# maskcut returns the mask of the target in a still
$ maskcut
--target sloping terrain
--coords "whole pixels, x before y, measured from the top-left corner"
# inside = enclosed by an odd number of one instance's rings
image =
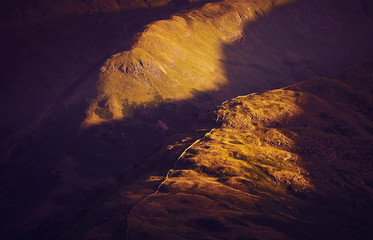
[[[170,170],[168,177],[159,187],[159,192],[146,198],[135,207],[129,217],[129,239],[368,239],[373,237],[371,216],[373,212],[371,203],[373,199],[372,153],[373,135],[373,62],[350,68],[330,78],[317,78],[287,87],[262,93],[238,97],[223,103],[217,110],[217,127],[196,142],[182,154],[178,160],[175,168]]]
[[[223,101],[239,95],[283,87],[316,76],[327,76],[352,64],[373,58],[373,37],[372,6],[369,0],[332,0],[264,1],[243,0],[205,1],[126,1],[72,1],[21,0],[8,2],[2,15],[0,45],[3,55],[1,69],[4,77],[1,81],[0,178],[0,234],[5,239],[124,239],[127,233],[127,216],[135,205],[158,188],[167,172],[186,148],[216,125],[212,110]],[[294,163],[288,163],[283,166],[288,171],[285,175],[272,169],[271,175],[279,181],[295,182],[293,192],[310,191],[316,186],[306,169]],[[130,215],[129,235],[142,238],[156,235],[145,221],[144,230],[139,229],[138,220],[141,202]],[[221,227],[220,223],[206,218],[197,224],[193,219],[186,224],[184,230],[197,229],[191,236],[202,233],[211,225]],[[215,169],[206,163],[201,165],[202,170],[232,174],[245,174],[239,163],[232,162],[229,168]],[[267,237],[271,236],[288,237],[287,231],[278,231],[270,224],[264,228],[257,227],[257,236]],[[258,149],[245,149],[236,141],[237,152],[229,159],[244,158],[243,154],[253,157]],[[257,181],[258,189],[269,189],[272,183],[265,176]],[[286,149],[282,152],[270,148],[273,158],[288,158]],[[186,161],[183,166],[193,175],[196,167]],[[366,140],[356,143],[359,152],[366,148]],[[343,125],[331,125],[331,131],[342,131]],[[211,178],[207,190],[214,189],[215,179]],[[278,93],[291,103],[295,98]],[[368,111],[370,104],[365,104],[358,111]],[[357,127],[359,134],[368,129]],[[262,117],[271,117],[269,109]],[[365,126],[371,125],[357,116]],[[158,224],[151,217],[147,218],[153,224]],[[278,190],[287,198],[289,193]],[[300,142],[293,139],[292,147]],[[247,232],[244,226],[238,232]],[[259,152],[263,158],[269,154]],[[263,138],[264,133],[254,132]],[[183,215],[174,211],[175,216]],[[278,109],[273,109],[274,117]],[[305,149],[311,151],[319,148]]]
[[[199,9],[176,14],[170,19],[154,22],[146,27],[130,50],[117,53],[108,60],[100,70],[98,85],[98,96],[92,101],[85,124],[89,126],[113,120],[119,120],[132,117],[135,111],[154,108],[158,106],[176,102],[194,100],[198,102],[198,108],[210,108],[223,100],[252,91],[271,89],[307,79],[313,76],[326,76],[361,59],[368,60],[373,53],[370,41],[373,32],[363,2],[345,1],[336,5],[333,1],[230,1],[227,0],[208,4]]]
[[[268,12],[273,7],[290,1],[282,0],[280,1],[263,1],[259,2],[247,1],[223,1],[216,3],[207,4],[200,9],[174,16],[170,19],[152,23],[141,35],[130,51],[116,54],[102,67],[99,82],[99,95],[96,101],[92,104],[86,124],[91,125],[114,119],[121,119],[125,117],[131,117],[133,111],[139,107],[154,107],[166,102],[176,102],[191,99],[209,91],[217,91],[220,86],[228,83],[224,76],[224,69],[220,60],[224,58],[221,46],[242,37],[242,29],[249,20],[253,21]]]
[[[46,219],[68,215],[66,208],[75,210],[99,186],[107,188],[114,179],[123,172],[123,165],[114,167],[116,177],[108,179],[99,175],[81,172],[69,155],[80,155],[76,158],[89,160],[101,158],[94,153],[90,156],[84,155],[92,147],[79,137],[80,126],[85,116],[88,98],[95,94],[97,72],[106,59],[119,50],[128,49],[133,42],[134,35],[143,29],[144,25],[156,20],[166,18],[175,11],[201,6],[204,1],[105,1],[69,1],[20,0],[3,3],[1,10],[0,35],[1,65],[2,78],[0,82],[0,139],[0,174],[1,182],[0,199],[1,203],[0,218],[1,224],[0,231],[5,238],[16,239],[28,233],[32,239],[31,228],[37,232],[41,225],[55,222]],[[124,155],[116,150],[124,144],[116,140],[104,138],[114,150],[115,160]],[[42,226],[43,236],[34,235],[36,239],[51,238]],[[104,175],[113,174],[102,168],[100,172],[107,171]],[[136,161],[124,164],[131,167]],[[76,90],[84,84],[82,92]],[[99,168],[92,166],[88,172]],[[95,142],[94,150],[101,142]],[[54,195],[65,195],[61,199]],[[88,165],[82,162],[77,165]],[[159,132],[153,131],[153,135]]]
[[[0,120],[2,127],[0,136],[5,136],[16,127],[23,127],[34,120],[62,95],[77,86],[91,75],[95,75],[96,70],[113,54],[131,47],[133,37],[137,32],[142,31],[144,26],[155,20],[167,18],[175,11],[200,6],[204,1],[194,0],[190,1],[168,0],[103,0],[83,1],[63,0],[59,1],[39,0],[15,0],[2,3],[0,11],[0,35],[1,65],[2,79],[0,83],[0,112],[3,117]],[[89,89],[91,93],[95,91],[95,79]],[[18,111],[13,111],[14,107]]]

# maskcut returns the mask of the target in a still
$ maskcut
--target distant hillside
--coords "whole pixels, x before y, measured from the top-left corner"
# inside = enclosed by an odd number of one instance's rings
[[[221,86],[228,84],[222,63],[224,56],[222,50],[222,45],[227,44],[239,39],[243,36],[243,29],[246,23],[253,21],[267,13],[274,7],[291,1],[285,0],[255,2],[251,1],[225,1],[208,4],[199,9],[174,15],[171,19],[155,22],[147,26],[147,28],[139,37],[131,50],[118,53],[110,58],[101,69],[98,85],[98,96],[89,109],[86,125],[92,125],[109,120],[132,117],[133,111],[139,108],[150,108],[158,106],[163,103],[178,102],[194,98],[201,94],[218,91]]]
[[[262,0],[185,1],[181,0],[120,0],[116,1],[94,0],[84,1],[62,0],[15,0],[4,3],[1,8],[0,25],[1,78],[0,87],[0,235],[5,239],[97,239],[125,239],[129,214],[129,235],[136,239],[156,235],[158,231],[170,231],[170,238],[178,238],[182,231],[208,238],[210,229],[222,229],[221,238],[230,238],[223,232],[237,224],[237,235],[247,231],[246,221],[252,221],[258,238],[300,236],[301,229],[294,235],[268,219],[265,211],[279,211],[291,218],[299,216],[285,210],[298,207],[278,200],[279,210],[271,199],[292,199],[303,206],[304,201],[297,198],[306,192],[317,203],[331,199],[329,193],[348,200],[347,191],[357,195],[355,204],[364,206],[367,194],[362,191],[370,186],[368,174],[361,170],[361,187],[356,184],[342,184],[356,178],[347,174],[356,170],[352,165],[340,164],[346,173],[334,173],[328,165],[316,170],[304,164],[308,158],[323,159],[364,159],[369,155],[371,110],[369,78],[361,78],[353,87],[348,80],[327,78],[353,64],[373,60],[373,36],[372,5],[370,0]],[[216,208],[221,217],[232,208],[234,213],[224,220],[220,217],[196,219],[192,217],[178,218],[192,212],[170,208],[160,208],[159,224],[167,224],[163,230],[154,219],[155,208],[141,221],[147,202],[140,201],[156,190],[167,172],[186,148],[219,124],[223,127],[207,136],[216,136],[216,144],[206,137],[187,151],[177,164],[177,172],[170,175],[178,183],[172,186],[168,180],[155,200],[164,207],[159,199],[169,187],[171,193],[176,193],[177,184],[182,183],[181,191],[196,191],[196,213],[207,198],[200,199],[197,179],[201,179],[206,191],[215,191],[215,185],[224,190],[213,196],[219,202]],[[241,193],[248,198],[266,199],[266,204],[257,206],[258,219],[244,215],[244,224],[237,216],[231,201],[240,208]],[[346,217],[359,222],[363,233],[370,222],[354,207],[357,214],[347,213]],[[258,94],[226,102],[219,109],[217,123],[213,112],[224,100],[254,92]],[[329,219],[327,215],[304,217],[303,212],[298,218],[304,220]],[[308,83],[296,84],[317,76],[319,80]],[[251,211],[255,199],[241,211]],[[192,186],[182,178],[191,175]],[[320,129],[309,134],[308,126]],[[338,199],[335,214],[341,214]],[[254,108],[255,117],[246,112]],[[325,212],[330,213],[332,208],[325,206]],[[218,163],[211,164],[213,154]],[[332,180],[324,176],[333,174]],[[229,147],[221,150],[218,146]],[[259,94],[272,89],[277,90]]]
[[[166,104],[192,100],[197,101],[197,105],[216,104],[224,100],[246,92],[259,91],[281,87],[316,76],[326,76],[354,63],[356,59],[369,60],[373,53],[369,39],[373,36],[372,22],[367,19],[369,10],[364,1],[343,1],[337,4],[332,1],[312,1],[308,0],[298,1],[283,0],[279,1],[249,1],[243,0],[235,1],[225,0],[207,4],[199,9],[177,13],[169,19],[153,22],[140,34],[130,50],[119,52],[106,61],[100,70],[97,87],[98,91],[88,110],[85,125],[89,126],[113,120],[118,120],[132,117],[134,113]]]
[[[284,88],[238,97],[223,103],[217,110],[217,127],[196,142],[181,155],[174,169],[170,170],[167,180],[161,184],[158,194],[151,196],[136,206],[129,218],[129,239],[368,239],[373,236],[372,226],[373,174],[372,147],[373,139],[373,62],[354,66],[329,78],[317,78]]]
[[[129,10],[153,8],[166,7],[185,7],[189,4],[205,1],[203,0],[83,0],[79,1],[69,0],[52,1],[44,0],[16,0],[12,1],[7,1],[2,4],[0,22],[1,27],[7,27],[16,25],[29,25],[40,24],[41,22],[66,15],[77,15],[91,13],[116,12],[124,10]]]
[[[0,48],[1,54],[0,63],[0,70],[2,77],[0,84],[0,113],[8,117],[0,119],[1,128],[0,136],[5,136],[15,128],[23,127],[45,112],[56,101],[67,92],[71,93],[77,86],[90,77],[94,78],[90,88],[81,99],[89,98],[88,95],[95,91],[96,72],[105,61],[113,54],[131,47],[134,35],[143,30],[144,26],[156,20],[167,18],[173,13],[180,10],[197,7],[206,2],[197,0],[188,1],[180,0],[123,0],[62,0],[58,1],[42,0],[15,0],[13,1],[2,1],[0,9]]]

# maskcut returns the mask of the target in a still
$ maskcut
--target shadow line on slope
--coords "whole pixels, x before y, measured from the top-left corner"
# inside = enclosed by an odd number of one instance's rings
[[[122,129],[122,124],[125,125],[128,123],[126,119],[125,121],[121,122],[122,121],[116,121],[112,122],[113,126],[111,128],[110,126],[110,122],[109,124],[102,127],[106,129],[101,132],[100,129],[102,128],[95,128],[89,133],[85,136],[76,140],[78,144],[81,139],[82,141],[80,144],[85,144],[85,141],[91,141],[90,139],[92,135],[98,135],[98,138],[101,138],[101,136],[107,134],[105,133],[109,133],[105,136],[109,139],[108,141],[113,143],[109,143],[109,145],[112,144],[117,145],[116,140],[121,138],[120,134],[117,136],[113,137],[113,141],[110,136],[112,133],[109,132],[117,131],[116,130],[116,125],[121,131]],[[107,163],[103,157],[99,155],[97,156],[94,151],[93,151],[92,155],[85,155],[81,153],[81,149],[79,149],[79,144],[77,146],[72,149],[68,150],[65,151],[69,152],[67,154],[64,150],[63,154],[63,156],[70,155],[70,150],[72,155],[78,159],[82,159],[83,162],[87,162],[88,165],[90,160],[95,159],[92,161],[103,161],[97,165],[96,164],[97,169],[108,172],[110,172],[110,170],[105,171],[105,166]],[[152,141],[156,142],[160,142],[159,137],[162,133],[162,124],[158,123],[158,120],[161,120],[163,122],[167,123],[167,122],[163,117],[162,115],[168,115],[166,114],[162,114],[158,116],[149,122],[149,118],[145,115],[145,120],[143,119],[145,127],[146,126],[144,131],[145,135],[149,132],[154,133],[155,137]],[[198,111],[193,110],[193,106],[196,104],[191,104],[191,108],[190,112],[188,111],[191,115],[191,119],[195,119],[198,115]],[[98,144],[94,143],[90,145],[88,143],[89,147],[85,150],[90,151],[91,151],[96,148],[101,145],[99,140]],[[119,156],[115,157],[115,159],[120,160],[121,157],[126,156],[132,157],[136,160],[138,156],[135,153],[134,156],[129,156],[132,154],[124,154],[120,153]],[[174,121],[177,123],[184,121],[184,114],[181,110],[181,112],[180,116]],[[149,145],[143,144],[150,148],[151,149],[147,149],[147,153],[151,153],[153,145],[156,149],[157,148],[157,144],[147,144]],[[98,174],[96,175],[101,175],[100,171],[95,170],[99,172],[97,173],[93,170],[94,173],[89,173],[89,169],[86,173],[83,169],[84,173],[88,175],[92,174],[93,175]],[[229,74],[235,71],[236,70],[229,67],[227,67],[227,74]],[[134,139],[133,143],[131,143],[133,146],[140,145],[137,139]],[[250,65],[254,68],[258,68],[262,65],[255,63],[250,63],[253,64],[258,64],[256,65]],[[230,91],[228,96],[236,95],[238,94],[234,91]],[[182,101],[181,103],[174,103],[179,106],[176,107],[180,109],[180,105],[183,105]],[[130,127],[128,127],[128,131],[131,132],[131,131],[135,132],[134,129],[130,129]],[[116,168],[123,167],[120,163]],[[46,138],[42,140],[44,141],[48,141],[50,139]],[[119,139],[119,148],[121,147],[121,141]],[[56,141],[55,145],[58,145],[59,143],[60,142]],[[153,131],[154,130],[154,126],[156,126],[157,130]],[[162,141],[164,141],[164,137],[162,136],[161,135]],[[264,71],[266,71],[270,72],[270,70],[264,69]],[[151,108],[149,108],[153,111],[158,111]],[[146,154],[142,151],[141,151],[141,154]],[[188,101],[183,103],[187,104],[188,105]],[[94,162],[93,165],[92,169],[96,168],[95,167],[94,168]],[[138,121],[135,118],[134,122]],[[142,127],[141,126],[137,129],[141,129]],[[94,132],[98,132],[100,134],[98,134]],[[110,146],[109,149],[113,149]],[[175,113],[170,114],[169,112],[170,115],[175,114]],[[114,165],[111,167],[115,168]],[[141,150],[141,147],[138,148]],[[246,91],[245,89],[245,93],[247,93]],[[36,147],[38,146],[36,143]],[[97,150],[100,151],[101,149]],[[194,113],[197,112],[197,114]],[[42,230],[39,231],[42,232]],[[127,120],[130,121],[132,120]],[[71,147],[66,147],[69,148]],[[146,159],[145,155],[144,156]]]

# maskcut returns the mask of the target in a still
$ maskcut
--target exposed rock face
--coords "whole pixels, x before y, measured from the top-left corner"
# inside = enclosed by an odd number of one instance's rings
[[[335,0],[263,1],[242,0],[206,1],[126,1],[19,0],[9,2],[2,10],[0,49],[4,56],[0,65],[4,78],[0,82],[0,157],[0,231],[4,239],[123,239],[126,235],[126,217],[134,205],[157,189],[167,172],[186,148],[216,125],[212,112],[222,101],[240,95],[283,87],[316,76],[326,77],[354,63],[372,59],[373,51],[371,40],[373,35],[372,8],[370,1]],[[244,196],[251,200],[240,202],[248,212],[265,198],[271,211],[277,210],[273,202],[255,192],[274,190],[265,195],[278,194],[277,199],[291,199],[302,205],[297,194],[315,197],[310,192],[322,193],[329,202],[328,188],[330,181],[317,171],[302,165],[309,160],[301,158],[315,152],[315,160],[323,166],[323,158],[345,160],[355,152],[361,153],[357,159],[364,159],[370,137],[370,105],[367,94],[365,106],[349,84],[320,78],[320,86],[331,85],[324,95],[339,97],[335,101],[344,103],[343,94],[361,105],[341,106],[362,113],[351,120],[353,112],[339,113],[335,119],[325,110],[315,117],[316,112],[304,113],[303,108],[313,110],[297,100],[306,100],[318,107],[323,102],[312,93],[295,96],[306,89],[304,84],[269,94],[251,96],[253,103],[260,105],[264,112],[257,111],[256,121],[250,121],[246,112],[250,104],[242,107],[234,99],[219,109],[219,123],[224,124],[221,132],[215,130],[217,147],[225,136],[231,140],[223,146],[236,146],[233,151],[213,165],[203,161],[203,157],[189,149],[178,162],[178,172],[169,176],[178,183],[171,187],[168,181],[159,190],[175,192],[181,182],[180,194],[194,191],[182,177],[200,178],[205,192],[211,190],[219,203],[225,194],[228,205],[218,204],[215,209],[225,212],[230,201]],[[130,214],[130,236],[142,238],[161,235],[169,228],[178,227],[167,236],[178,238],[187,229],[197,229],[184,238],[194,238],[200,233],[207,237],[217,237],[207,232],[221,229],[224,239],[233,225],[238,225],[237,234],[246,232],[247,226],[234,214],[226,219],[208,217],[188,220],[184,228],[179,232],[182,221],[177,209],[171,209],[176,223],[160,222],[165,228],[149,227],[148,222],[156,225],[153,211],[143,222],[139,218],[152,203],[147,203]],[[253,222],[252,235],[264,238],[286,238],[293,235],[274,224],[263,224],[260,219],[243,216],[244,220]],[[300,125],[303,114],[306,120],[312,118],[327,136],[310,135],[302,128],[283,132],[268,123],[289,127],[292,123]],[[337,189],[339,184],[360,194],[353,181],[347,187],[344,174],[330,190],[345,199],[346,193]],[[210,209],[213,201],[197,195],[194,200],[197,208],[190,207],[190,216],[199,211],[198,200]],[[241,144],[229,134],[240,136],[242,130],[253,143]],[[344,130],[357,137],[358,141],[341,137]],[[317,88],[314,82],[309,88],[319,94],[324,87]],[[242,167],[249,167],[248,156],[255,160],[250,171]],[[367,194],[362,193],[357,202],[365,203]],[[210,141],[210,147],[218,157],[220,152]],[[340,157],[338,145],[347,153]],[[257,190],[249,187],[251,183],[257,184]],[[165,205],[157,196],[156,204]],[[325,144],[332,146],[331,150],[325,150]],[[333,105],[329,111],[334,112],[338,109]],[[365,224],[364,215],[357,216]],[[293,237],[302,236],[301,229]],[[314,220],[319,216],[311,215],[309,219]],[[254,145],[261,142],[266,148]],[[311,174],[319,176],[317,182]],[[271,162],[265,162],[271,154]],[[316,196],[312,203],[320,201]],[[144,230],[138,227],[144,222]]]
[[[369,218],[373,212],[371,204],[373,197],[372,174],[373,166],[372,157],[373,131],[373,62],[365,64],[352,67],[330,78],[317,78],[288,87],[259,94],[253,94],[236,98],[223,103],[217,111],[219,127],[214,129],[186,150],[179,159],[175,168],[171,170],[166,181],[162,183],[157,194],[151,196],[136,206],[129,218],[129,239],[322,239],[366,239],[372,236],[372,222]]]

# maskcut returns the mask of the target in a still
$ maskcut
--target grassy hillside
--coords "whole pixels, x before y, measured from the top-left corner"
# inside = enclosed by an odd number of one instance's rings
[[[330,78],[317,78],[291,86],[258,94],[252,94],[235,98],[224,103],[217,110],[217,127],[196,142],[181,155],[165,182],[160,185],[159,193],[151,196],[136,206],[129,218],[129,231],[130,239],[160,238],[165,239],[345,239],[367,239],[372,236],[370,216],[373,212],[371,204],[373,198],[372,177],[373,108],[373,62],[352,67]]]
[[[101,69],[98,85],[98,96],[90,107],[85,124],[92,125],[112,119],[121,119],[125,117],[130,117],[134,109],[141,108],[151,108],[162,103],[177,102],[194,98],[203,93],[216,91],[222,86],[228,83],[221,60],[224,59],[222,46],[241,38],[243,33],[243,28],[247,22],[253,21],[267,13],[274,7],[289,2],[288,0],[270,1],[226,1],[208,4],[199,9],[174,15],[171,19],[155,22],[149,25],[145,31],[139,36],[137,41],[130,51],[121,52],[111,57]]]
[[[227,0],[207,4],[201,8],[175,14],[169,19],[153,22],[136,38],[136,42],[129,51],[123,51],[114,55],[101,67],[97,85],[98,92],[87,111],[87,118],[84,124],[88,126],[119,119],[131,118],[135,112],[142,112],[160,105],[185,101],[198,101],[199,106],[209,104],[216,105],[226,99],[249,92],[278,88],[316,76],[328,76],[334,72],[357,62],[369,60],[373,53],[369,40],[373,34],[371,23],[367,17],[370,8],[366,7],[364,1],[344,1],[337,5],[332,1],[313,1],[309,0],[289,1],[252,1],[248,0],[232,1]]]
[[[23,127],[44,113],[62,96],[68,96],[83,82],[92,77],[93,79],[78,100],[84,100],[95,93],[96,73],[105,60],[115,53],[131,47],[133,37],[137,32],[142,31],[144,26],[155,20],[167,18],[176,11],[201,6],[205,1],[196,1],[160,0],[151,0],[147,1],[139,0],[105,0],[83,1],[63,0],[59,1],[39,0],[15,0],[2,3],[0,11],[0,51],[2,52],[0,68],[2,79],[0,83],[0,113],[6,117],[0,119],[1,126],[0,136],[5,136],[18,127]]]
[[[170,195],[156,195],[171,199],[175,196],[176,202],[156,202],[159,212],[142,210],[142,201],[129,216],[130,234],[134,238],[149,238],[169,232],[169,238],[232,238],[246,235],[248,229],[259,238],[306,237],[302,230],[317,229],[319,219],[328,219],[339,223],[324,223],[334,228],[357,221],[364,230],[370,223],[356,206],[356,214],[341,211],[339,198],[343,200],[347,209],[367,202],[366,194],[355,183],[347,184],[359,170],[360,183],[370,187],[369,175],[354,162],[348,165],[339,164],[346,173],[330,169],[323,159],[365,159],[369,154],[371,94],[367,93],[369,78],[356,73],[357,86],[349,84],[351,72],[334,79],[324,78],[260,95],[252,95],[226,102],[220,109],[218,123],[211,117],[213,109],[223,101],[239,95],[279,88],[316,76],[327,76],[347,66],[373,57],[371,7],[369,0],[328,0],[266,1],[243,0],[205,1],[152,1],[132,0],[106,1],[102,0],[76,1],[19,0],[7,2],[1,10],[6,21],[1,20],[0,49],[3,54],[0,72],[4,75],[0,84],[0,232],[5,239],[124,239],[126,234],[126,218],[132,207],[155,190],[182,151],[211,129],[211,123],[222,125],[184,153],[170,179],[160,188],[161,192],[170,191]],[[318,216],[311,202],[300,200],[304,195],[321,204],[321,212],[336,211],[330,217],[326,214]],[[314,228],[287,220],[296,218],[314,224]],[[329,196],[332,192],[337,200],[330,204]],[[343,223],[338,215],[353,219]],[[300,227],[294,234],[289,226]],[[317,165],[309,164],[309,159],[316,159]],[[238,229],[231,237],[228,229]],[[348,191],[355,203],[349,204]],[[268,218],[268,212],[273,212],[273,218]],[[317,131],[307,129],[316,126]]]

